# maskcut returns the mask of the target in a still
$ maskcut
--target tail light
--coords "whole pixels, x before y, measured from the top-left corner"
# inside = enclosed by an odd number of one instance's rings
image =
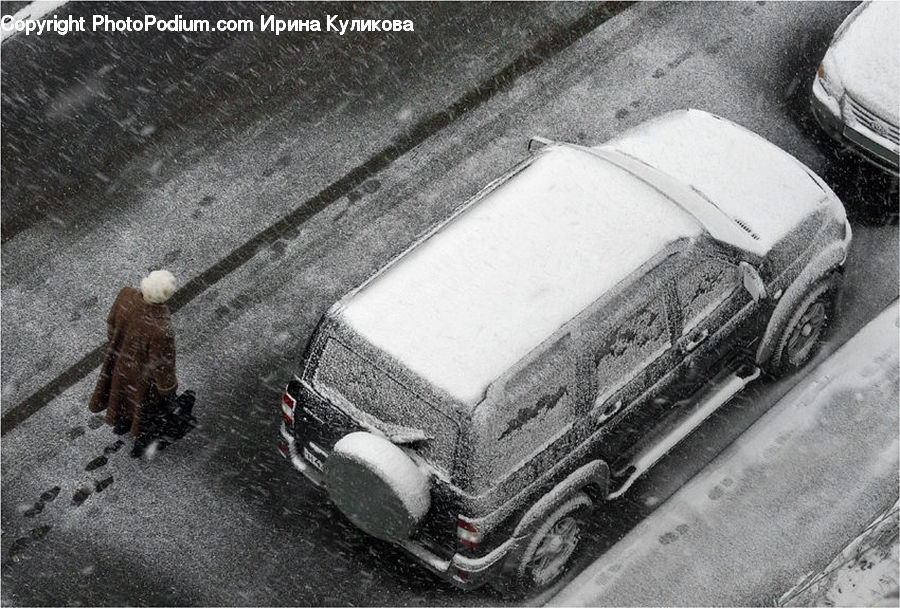
[[[282,396],[282,417],[288,425],[292,427],[294,422],[294,409],[296,405],[296,400],[291,395],[286,392],[284,392]]]
[[[284,442],[279,443],[279,450],[282,455],[286,458],[290,457],[289,456],[289,450],[287,446],[286,446]]]
[[[471,549],[477,549],[482,541],[482,534],[475,523],[467,521],[463,516],[459,516],[457,523],[457,537],[460,544]]]

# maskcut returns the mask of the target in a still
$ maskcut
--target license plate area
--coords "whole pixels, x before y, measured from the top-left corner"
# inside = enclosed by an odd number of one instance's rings
[[[883,150],[887,153],[891,153],[891,143],[886,136],[870,128],[866,125],[862,125],[858,128],[848,125],[846,125],[843,131],[844,137],[855,144],[866,149],[872,149]]]
[[[308,445],[303,447],[302,452],[303,457],[318,470],[321,472],[323,468],[324,461],[327,457],[327,453],[310,442]]]

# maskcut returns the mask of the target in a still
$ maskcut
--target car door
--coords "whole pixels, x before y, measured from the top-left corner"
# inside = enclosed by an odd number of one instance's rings
[[[674,350],[666,282],[651,271],[622,294],[594,311],[581,328],[585,346],[580,373],[586,386],[584,403],[587,417],[585,430],[588,437],[602,436],[602,454],[611,457],[621,455],[650,424],[646,421],[653,416],[653,399],[662,386],[669,382],[680,358]]]
[[[675,351],[680,359],[676,373],[677,379],[668,398],[675,400],[690,396],[713,380],[718,374],[741,357],[743,331],[750,322],[755,305],[748,291],[744,288],[738,263],[725,253],[709,247],[698,247],[681,253],[675,261],[677,272],[673,273],[670,286],[670,295],[675,313]]]

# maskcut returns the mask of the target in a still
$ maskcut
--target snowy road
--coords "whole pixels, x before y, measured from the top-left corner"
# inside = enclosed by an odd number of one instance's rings
[[[859,534],[870,520],[896,501],[898,461],[898,364],[898,306],[896,302],[813,371],[707,467],[559,593],[549,605],[568,606],[625,605],[769,605],[807,573],[822,570],[834,552]],[[846,428],[860,429],[859,434],[847,434]]]
[[[827,351],[846,340],[897,296],[897,227],[881,225],[868,207],[886,197],[886,183],[855,163],[829,156],[806,112],[805,87],[832,33],[852,4],[701,4],[632,6],[542,62],[512,71],[517,80],[478,97],[477,90],[558,28],[575,27],[586,7],[544,4],[519,14],[467,4],[471,22],[456,14],[422,18],[418,47],[385,40],[347,47],[324,38],[318,54],[298,53],[305,85],[278,97],[271,112],[260,99],[234,124],[208,112],[163,133],[106,176],[115,187],[88,188],[50,216],[36,221],[3,243],[3,498],[3,602],[13,604],[472,604],[499,603],[488,590],[463,595],[432,579],[398,552],[355,531],[277,455],[278,393],[295,368],[314,322],[332,302],[411,241],[414,236],[523,155],[530,134],[596,143],[665,110],[691,106],[722,114],[766,136],[823,174],[850,207],[855,233],[838,325]],[[121,284],[134,284],[148,267],[165,264],[183,281],[206,276],[180,295],[175,316],[181,386],[196,390],[202,427],[149,463],[130,460],[124,450],[109,454],[107,463],[89,473],[84,467],[116,439],[85,410],[96,372],[88,363],[35,402],[32,417],[6,418],[100,346],[107,309]],[[588,562],[613,544],[722,450],[794,384],[798,379],[758,384],[708,424],[626,495],[587,550]],[[467,109],[366,173],[352,173],[424,122],[461,102]],[[113,483],[75,506],[76,491],[112,477]],[[288,56],[271,69],[286,81],[294,71]],[[40,494],[59,486],[59,495],[34,513]],[[224,104],[243,108],[240,89]],[[282,217],[291,217],[281,232],[270,230]]]
[[[546,46],[557,48],[608,13],[600,7],[558,6],[514,11],[505,19],[495,19],[484,4],[465,9],[420,10],[420,34],[380,38],[299,37],[303,43],[274,44],[271,34],[252,46],[247,37],[206,50],[203,62],[189,54],[203,51],[175,46],[173,61],[187,53],[182,73],[167,64],[147,66],[149,76],[123,80],[141,68],[144,58],[118,38],[102,39],[101,59],[83,57],[81,64],[95,64],[95,74],[76,74],[69,88],[59,86],[60,74],[53,74],[23,102],[33,74],[34,47],[54,40],[16,37],[4,45],[4,100],[3,176],[4,211],[15,210],[28,221],[4,227],[3,257],[4,348],[2,410],[6,429],[8,411],[50,385],[102,342],[96,323],[105,313],[102,297],[150,267],[166,266],[182,280],[203,277],[175,298],[184,303],[247,259],[247,247],[282,251],[306,216],[343,196],[352,203],[375,188],[378,180],[364,181],[398,154],[439,128],[451,109],[458,113],[502,89],[495,76],[510,78],[530,65],[520,58]],[[127,56],[119,69],[110,69],[106,43]],[[142,52],[170,53],[155,43]],[[41,59],[63,73],[73,59],[60,65]],[[110,169],[105,165],[123,157],[129,161]],[[21,124],[36,123],[32,132],[21,132]],[[321,16],[323,8],[307,10],[309,16]],[[363,5],[362,11],[378,12],[377,5]],[[57,117],[55,108],[66,108],[65,118]],[[173,125],[167,111],[182,119]],[[382,61],[374,72],[367,62]]]

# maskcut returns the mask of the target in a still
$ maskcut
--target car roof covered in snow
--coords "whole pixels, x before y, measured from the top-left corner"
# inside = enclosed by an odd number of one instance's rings
[[[393,357],[420,376],[464,403],[478,403],[492,382],[555,331],[673,241],[701,234],[699,222],[654,188],[623,169],[585,150],[566,146],[550,146],[530,162],[410,249],[353,293],[347,295],[332,313],[367,341]]]

